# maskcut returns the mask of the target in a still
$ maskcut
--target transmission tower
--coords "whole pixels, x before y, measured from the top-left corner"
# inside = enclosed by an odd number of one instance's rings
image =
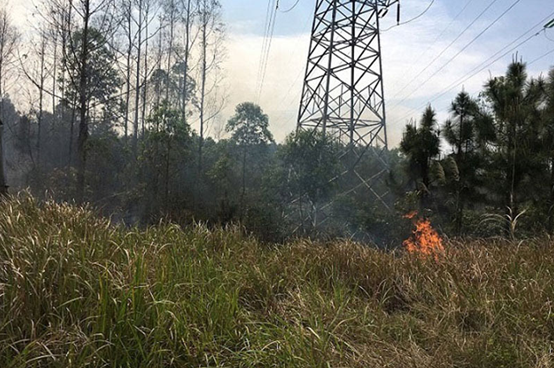
[[[384,179],[388,166],[385,153],[388,147],[387,138],[380,37],[380,20],[394,3],[400,5],[398,0],[317,0],[311,35],[311,41],[298,118],[297,130],[318,131],[340,143],[341,175],[330,180],[339,186],[342,195],[348,195],[363,190],[383,206],[387,208],[387,190],[376,190],[376,183]],[[331,205],[311,203],[313,210],[307,214],[313,226],[317,226],[326,220],[325,210]],[[360,162],[370,160],[374,163],[371,173],[359,169]]]

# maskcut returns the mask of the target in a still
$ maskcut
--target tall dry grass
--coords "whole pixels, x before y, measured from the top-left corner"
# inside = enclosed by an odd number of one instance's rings
[[[386,253],[346,242],[315,244],[303,240],[280,248],[261,245],[235,228],[212,230],[199,226],[187,230],[166,224],[144,230],[131,230],[115,226],[84,209],[51,203],[40,204],[26,195],[0,203],[0,367],[403,367],[549,367],[553,365],[552,343],[554,336],[553,287],[554,255],[552,243],[535,241],[517,245],[501,241],[446,244],[446,254],[437,261],[399,253]]]

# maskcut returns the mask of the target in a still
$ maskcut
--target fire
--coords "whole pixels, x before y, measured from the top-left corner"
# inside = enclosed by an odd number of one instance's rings
[[[442,239],[437,232],[431,225],[430,220],[426,219],[417,218],[417,212],[413,211],[403,217],[414,220],[416,228],[408,239],[403,242],[403,245],[410,254],[418,254],[425,258],[431,256],[438,260],[438,255],[445,251],[442,243]]]

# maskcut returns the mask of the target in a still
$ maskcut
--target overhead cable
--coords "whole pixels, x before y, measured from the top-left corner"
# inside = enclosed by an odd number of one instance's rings
[[[296,0],[296,1],[289,9],[285,10],[284,11],[280,10],[281,13],[288,13],[295,9],[299,3],[300,1],[301,0]]]
[[[544,31],[544,27],[537,32],[531,35],[513,47],[509,48],[511,46],[531,32],[545,20],[543,19],[528,30],[516,39],[505,46],[489,58],[453,83],[438,95],[420,106],[416,109],[418,110],[439,99],[456,87],[466,82],[490,66],[494,64],[510,53],[516,50],[523,45],[539,35]],[[550,51],[527,64],[529,65],[549,55],[554,51]],[[407,118],[412,114],[410,113],[405,115],[394,122],[397,123]],[[551,13],[547,18],[552,17],[554,13]],[[500,54],[501,56],[495,57]],[[509,49],[505,51],[508,47]]]
[[[422,59],[442,37],[445,33],[452,25],[464,12],[474,0],[469,0],[466,4],[457,14],[435,39],[416,59]],[[414,68],[414,64],[412,64],[409,69],[406,73],[406,75],[410,75],[412,72]],[[397,89],[396,88],[399,84],[399,82],[397,82],[394,87],[393,89]]]
[[[420,18],[424,15],[430,10],[432,6],[435,2],[435,0],[432,0],[425,10],[421,13],[415,17],[407,21],[399,23],[388,28],[384,30],[381,30],[381,32],[386,32],[390,30],[399,26],[405,25],[410,23]]]
[[[501,19],[511,10],[519,3],[521,2],[521,0],[517,0],[507,9],[482,31],[468,43],[457,53],[445,63],[436,71],[431,75],[422,83],[408,95],[395,105],[396,107],[406,100],[430,81],[434,77],[443,70],[453,61],[484,34]]]
[[[414,77],[399,91],[393,95],[392,99],[397,96],[401,93],[415,81],[420,76],[426,71],[447,51],[476,23],[498,0],[493,0],[469,25],[447,46],[429,63]]]

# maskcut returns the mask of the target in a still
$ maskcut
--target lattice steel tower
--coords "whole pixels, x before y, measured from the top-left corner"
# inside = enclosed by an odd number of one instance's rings
[[[385,106],[381,57],[380,20],[393,4],[400,3],[396,0],[317,0],[311,36],[311,41],[306,72],[298,117],[298,130],[318,131],[333,137],[342,143],[341,161],[343,166],[342,176],[348,176],[350,180],[344,180],[348,185],[341,188],[342,192],[348,194],[363,187],[386,207],[385,193],[374,190],[374,182],[381,179],[388,170],[386,159],[383,154],[388,148],[387,141]],[[367,155],[374,155],[381,166],[369,175],[359,172],[357,166]]]

